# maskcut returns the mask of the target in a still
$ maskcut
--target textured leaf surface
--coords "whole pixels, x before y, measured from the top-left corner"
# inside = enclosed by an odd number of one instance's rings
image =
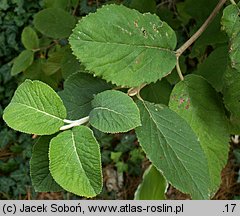
[[[223,106],[219,100],[216,92],[207,81],[203,78],[199,76],[193,75],[185,76],[185,80],[177,84],[173,90],[169,104],[171,108],[187,121],[197,136],[204,151],[208,161],[208,166],[211,182],[211,186],[210,188],[212,196],[216,192],[221,182],[221,172],[227,161],[229,145],[228,146],[229,137],[226,119]]]
[[[76,56],[73,55],[71,50],[69,49],[68,51],[67,49],[61,61],[61,68],[63,77],[65,80],[71,75],[77,72],[79,72],[83,69],[80,64],[78,60],[77,61]]]
[[[74,53],[86,67],[87,70],[92,71],[96,75],[101,77],[118,85],[129,86],[137,86],[143,83],[155,82],[159,79],[168,74],[174,67],[176,63],[176,57],[174,51],[176,44],[176,36],[174,32],[166,23],[161,21],[156,15],[149,14],[142,14],[135,10],[129,9],[123,6],[111,5],[103,7],[93,14],[91,14],[79,21],[70,38],[70,43]]]
[[[32,134],[45,135],[49,135],[59,131],[60,127],[64,124],[63,120],[66,116],[66,110],[60,98],[53,89],[52,89],[46,84],[39,81],[33,81],[27,80],[19,86],[14,95],[12,99],[10,104],[5,108],[3,117],[6,123],[12,128],[19,131]]]
[[[49,157],[50,155],[50,170],[53,177],[59,185],[68,191],[81,196],[91,197],[95,196],[101,192],[102,186],[102,177],[101,164],[100,149],[98,144],[91,130],[84,126],[80,126],[67,131],[60,133],[57,137],[53,138],[50,144]]]
[[[229,50],[230,58],[232,63],[231,66],[239,71],[240,71],[240,50],[239,46],[240,42],[240,16],[239,18],[240,12],[240,3],[237,4],[239,5],[230,5],[225,8],[223,13],[222,22],[223,28],[226,32],[228,35],[230,39],[230,46]]]
[[[167,189],[168,185],[163,175],[152,165],[151,165],[144,173],[142,182],[141,183],[138,187],[135,193],[134,199],[137,200],[165,200],[165,193]]]
[[[21,72],[25,70],[32,64],[34,57],[34,53],[32,51],[28,50],[24,50],[24,51],[20,53],[16,59],[15,58],[14,63],[11,71],[11,75],[16,75]]]
[[[50,141],[53,136],[41,136],[35,144],[33,148],[32,155],[30,162],[30,170],[31,178],[34,188],[36,192],[44,192],[61,191],[62,189],[55,181],[52,177],[49,170],[49,159],[48,155],[49,149],[49,145]]]
[[[240,106],[240,75],[238,71],[234,69],[230,68],[229,67],[226,71],[224,78],[224,83],[225,83],[223,91],[224,105],[225,103],[226,107],[231,113],[233,115],[236,117],[240,118],[240,114],[239,110]]]
[[[229,58],[228,52],[228,48],[227,46],[223,46],[215,49],[202,64],[200,64],[196,72],[195,73],[204,77],[217,91],[221,91],[223,87],[223,76],[225,72],[229,62],[228,58]],[[219,63],[220,61],[221,63],[221,64]]]
[[[140,110],[142,125],[141,127],[136,128],[136,133],[141,146],[149,159],[157,169],[161,171],[168,181],[175,187],[183,192],[191,195],[193,199],[209,199],[209,193],[208,189],[209,185],[209,177],[207,161],[203,151],[198,141],[196,136],[187,122],[167,107],[163,105],[155,105],[155,104],[143,101],[139,101],[138,104]]]
[[[29,50],[33,50],[39,48],[39,40],[36,32],[30,27],[25,27],[23,30],[21,37],[21,40],[25,48]]]
[[[43,34],[49,37],[55,38],[56,39],[68,37],[71,33],[71,32],[75,25],[75,18],[68,13],[62,9],[58,8],[49,8],[39,11],[34,17],[34,25],[37,29],[39,31]]]
[[[68,119],[75,120],[73,119],[78,119],[83,117],[88,116],[92,108],[91,106],[91,102],[93,99],[95,94],[96,94],[111,88],[111,85],[100,79],[96,78],[89,74],[81,73],[76,73],[72,75],[64,82],[64,90],[59,93],[59,94],[63,101],[65,106],[66,106],[68,115]]]
[[[112,133],[125,132],[130,130],[140,125],[141,125],[139,111],[137,106],[129,96],[122,92],[114,90],[107,90],[95,96],[93,102],[92,100],[92,105],[93,109],[90,113],[90,122],[92,126],[103,132]]]

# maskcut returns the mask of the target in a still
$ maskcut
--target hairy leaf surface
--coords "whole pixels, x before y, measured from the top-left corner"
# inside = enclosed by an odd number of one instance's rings
[[[126,8],[125,6],[109,5],[103,7],[96,12],[81,19],[74,30],[69,40],[74,53],[86,67],[86,69],[114,84],[125,86],[137,86],[143,83],[155,82],[159,79],[167,75],[174,67],[176,63],[176,57],[174,51],[176,44],[176,37],[175,33],[166,23],[161,21],[157,16],[148,13],[144,14],[132,9]]]
[[[96,78],[89,74],[81,73],[74,73],[73,75],[69,76],[69,77],[64,83],[64,90],[59,93],[59,94],[63,101],[65,106],[66,106],[68,115],[68,119],[72,119],[72,120],[81,118],[89,115],[90,112],[92,108],[91,106],[91,102],[93,99],[95,94],[96,94],[111,88],[111,85],[102,80],[98,78]]]
[[[64,125],[63,119],[65,119],[66,115],[66,110],[60,98],[54,90],[44,83],[39,81],[33,81],[27,80],[19,86],[14,95],[12,99],[10,104],[5,108],[3,117],[8,126],[16,130],[27,133],[41,135],[49,135],[59,131],[60,127]]]
[[[161,171],[168,181],[175,187],[179,189],[183,192],[191,195],[193,199],[209,199],[209,193],[208,189],[209,185],[209,176],[207,160],[196,136],[191,128],[184,119],[179,116],[165,105],[159,105],[143,101],[139,101],[138,106],[140,110],[142,125],[141,127],[136,128],[136,133],[141,146],[149,159],[157,169]]]
[[[80,196],[93,197],[100,193],[102,188],[102,180],[101,161],[99,144],[97,142],[94,136],[92,131],[88,128],[84,126],[78,126],[71,130],[65,131],[61,133],[56,137],[51,140],[49,153],[50,161],[50,171],[53,177],[58,184],[66,190]]]
[[[31,178],[34,188],[36,192],[50,192],[61,191],[62,189],[55,181],[52,177],[49,170],[49,158],[48,154],[49,150],[49,145],[50,141],[53,136],[41,136],[35,144],[33,148],[32,155],[30,162],[30,170]]]
[[[130,130],[140,125],[141,125],[139,112],[138,108],[131,98],[126,94],[122,92],[114,90],[107,90],[95,96],[93,102],[92,100],[92,105],[93,109],[90,113],[90,122],[92,126],[103,132],[112,133],[125,132]]]
[[[198,138],[206,156],[208,161],[208,167],[210,175],[211,182],[210,189],[212,195],[216,192],[221,182],[221,172],[227,161],[228,155],[229,146],[228,144],[229,140],[229,136],[227,122],[225,115],[223,106],[218,97],[215,91],[207,81],[203,78],[199,76],[194,75],[190,75],[185,77],[184,81],[180,82],[174,87],[169,104],[171,108],[186,120],[196,134]]]

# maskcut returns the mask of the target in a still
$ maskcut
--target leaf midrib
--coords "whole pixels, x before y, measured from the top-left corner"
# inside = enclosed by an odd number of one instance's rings
[[[95,190],[95,189],[90,180],[90,179],[82,165],[82,163],[80,159],[80,155],[79,157],[76,146],[75,137],[73,131],[71,131],[72,137],[72,142],[74,150],[74,154],[75,153],[80,166],[81,166],[82,169],[86,177],[88,182],[89,182],[89,184],[95,193],[97,193]]]
[[[169,52],[173,54],[174,52],[175,51],[167,48],[165,48],[154,46],[146,45],[132,44],[112,42],[97,41],[93,40],[86,40],[81,38],[81,39],[83,42],[96,43],[100,43],[106,45],[112,45],[123,46],[136,47],[141,48],[156,49]],[[78,41],[80,40],[75,38],[76,41]],[[86,33],[81,32],[84,34]]]
[[[204,196],[201,191],[198,187],[194,180],[192,176],[188,171],[184,164],[183,163],[181,159],[180,161],[180,159],[174,150],[171,145],[169,145],[164,135],[161,131],[160,128],[159,128],[157,123],[154,119],[152,115],[147,107],[144,102],[143,100],[143,104],[149,114],[149,115],[153,121],[156,126],[159,130],[164,138],[166,142],[166,143],[173,152],[180,162],[184,168],[187,172],[189,176],[190,176],[193,181],[194,184],[202,196],[203,198]]]
[[[28,108],[36,111],[37,112],[43,113],[44,115],[49,116],[53,118],[57,119],[61,121],[62,121],[64,120],[58,117],[43,111],[35,108],[31,106],[21,103],[17,102],[12,102],[12,104],[16,104],[27,107]]]
[[[128,115],[128,117],[121,113],[114,110],[110,109],[106,107],[97,107],[93,109],[96,110],[106,110],[110,112],[112,112],[123,117],[124,117],[124,118],[129,120],[130,117]]]

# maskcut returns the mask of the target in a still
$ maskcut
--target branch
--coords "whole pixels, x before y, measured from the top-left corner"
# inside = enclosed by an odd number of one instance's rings
[[[237,5],[235,1],[234,0],[230,0],[231,4],[236,5]]]
[[[215,8],[207,19],[194,35],[186,42],[176,51],[176,56],[178,57],[190,46],[196,41],[201,34],[205,31],[208,26],[212,21],[218,13],[222,7],[226,2],[228,0],[220,0],[216,7]]]
[[[176,69],[180,79],[182,82],[184,79],[184,78],[181,71],[179,63],[179,57],[177,57]]]

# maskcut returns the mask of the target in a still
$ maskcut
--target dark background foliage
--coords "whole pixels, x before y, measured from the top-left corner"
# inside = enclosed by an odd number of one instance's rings
[[[104,177],[104,186],[103,191],[96,199],[133,199],[134,192],[141,180],[142,175],[149,163],[141,149],[139,148],[134,131],[126,134],[107,135],[95,130],[95,133],[101,146],[102,158]],[[15,90],[25,77],[21,74],[13,77],[10,72],[13,60],[24,48],[21,42],[21,34],[24,27],[32,24],[33,16],[47,5],[57,1],[51,0],[0,0],[0,116],[2,116],[3,109],[7,106]],[[31,185],[29,170],[29,160],[31,156],[31,151],[34,141],[34,137],[16,132],[7,127],[0,117],[0,199],[76,199],[77,197],[69,193],[35,193]],[[176,31],[178,38],[179,46],[197,30],[209,15],[219,0],[187,0],[183,1],[179,0],[140,0],[126,0],[122,1],[118,0],[69,0],[73,6],[67,9],[78,18],[96,10],[100,6],[107,3],[122,3],[131,8],[135,8],[141,12],[149,12],[156,13],[161,19],[165,21]],[[193,72],[201,75],[207,77],[203,70],[211,66],[214,59],[210,58],[214,51],[218,50],[217,55],[221,56],[222,47],[227,46],[227,36],[221,31],[220,24],[221,12],[202,36],[186,53],[181,59],[180,63],[183,73]],[[223,172],[223,183],[215,199],[237,199],[239,195],[239,167],[240,161],[239,144],[237,145],[232,145],[228,164]],[[175,84],[179,79],[175,70],[171,75],[164,79],[163,91],[171,92],[171,85]],[[171,199],[182,199],[186,197],[170,186],[167,196]],[[54,78],[57,84],[58,89],[62,89],[62,76]],[[213,86],[217,88],[221,88],[221,83],[216,83],[216,79],[213,77]],[[68,41],[60,41],[58,45],[66,45]],[[58,0],[58,4],[64,5],[66,1],[62,0]],[[168,97],[162,99],[166,104],[168,101]]]

